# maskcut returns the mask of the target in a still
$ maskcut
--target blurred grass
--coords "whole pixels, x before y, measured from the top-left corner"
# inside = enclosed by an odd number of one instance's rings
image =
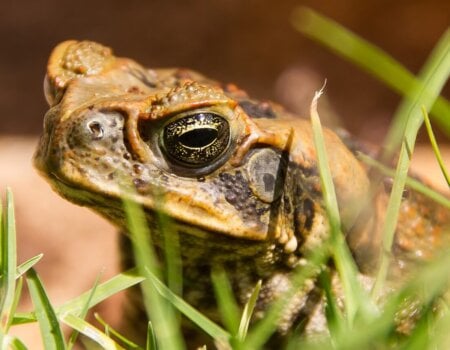
[[[9,334],[10,327],[25,322],[39,322],[45,349],[68,349],[59,324],[64,323],[106,349],[142,349],[111,328],[100,318],[103,331],[84,320],[87,310],[119,291],[141,283],[150,324],[142,320],[147,331],[146,349],[185,349],[186,345],[182,336],[177,309],[225,349],[248,350],[261,349],[276,331],[285,310],[309,280],[317,280],[323,289],[327,303],[325,310],[330,333],[307,338],[293,330],[291,340],[285,344],[285,349],[447,349],[450,344],[450,314],[446,299],[441,298],[448,285],[450,252],[445,251],[430,262],[418,267],[415,277],[399,289],[384,296],[380,304],[360,282],[360,276],[342,233],[338,207],[331,177],[319,117],[315,108],[319,96],[313,102],[311,116],[325,205],[330,225],[330,239],[305,259],[306,263],[292,272],[292,287],[277,299],[267,310],[263,319],[250,323],[261,286],[259,281],[242,311],[237,304],[224,269],[217,266],[211,273],[218,307],[225,328],[200,313],[182,300],[182,270],[177,232],[164,214],[163,198],[155,216],[159,227],[163,231],[164,263],[167,268],[163,271],[151,243],[151,234],[142,209],[133,202],[131,193],[123,200],[137,268],[119,275],[106,282],[96,284],[91,290],[59,307],[51,304],[44,287],[33,267],[43,256],[37,256],[18,266],[12,191],[7,190],[5,211],[0,202],[0,314],[1,318],[0,349],[27,349],[23,342]],[[394,178],[394,185],[389,204],[385,232],[383,263],[379,274],[376,292],[383,289],[401,196],[405,184],[446,206],[450,206],[449,199],[406,176],[417,132],[425,118],[437,159],[445,174],[445,166],[439,156],[439,147],[433,139],[426,111],[430,110],[437,125],[450,135],[450,104],[438,94],[450,71],[450,32],[444,34],[417,78],[386,53],[327,18],[309,9],[304,8],[294,13],[293,24],[298,30],[350,60],[406,97],[398,110],[385,145],[389,155],[401,145],[399,160],[395,173],[382,164],[361,154],[360,159]],[[396,331],[399,316],[405,305],[405,299],[417,302],[418,321],[409,336],[400,336]],[[35,308],[34,312],[20,313],[15,311],[22,291],[23,275],[26,277]],[[327,266],[330,257],[333,261],[344,293],[344,299],[335,293],[334,271]],[[74,334],[68,348],[73,344]]]
[[[299,7],[293,12],[292,21],[294,28],[304,35],[319,43],[363,70],[372,75],[390,88],[406,97],[413,97],[414,92],[424,87],[423,83],[418,79],[399,62],[378,47],[358,36],[332,20],[307,7]],[[444,97],[438,97],[431,109],[432,116],[443,132],[450,137],[450,125],[449,121],[450,111],[450,104]],[[395,122],[387,137],[387,143],[400,144],[402,131],[406,124],[406,120],[402,119]],[[442,37],[448,37],[450,33],[449,29]]]
[[[432,148],[439,166],[448,186],[450,187],[450,175],[445,165],[434,134],[428,114],[426,109],[423,105],[422,108],[422,113],[423,115],[426,128],[430,141]]]

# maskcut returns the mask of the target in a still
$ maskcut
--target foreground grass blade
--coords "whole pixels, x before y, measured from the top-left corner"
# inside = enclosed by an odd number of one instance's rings
[[[26,261],[18,266],[16,274],[17,274],[17,278],[21,277],[24,274],[31,268],[41,260],[43,256],[43,254],[42,253]]]
[[[138,345],[128,339],[116,330],[113,328],[102,319],[98,313],[94,313],[94,316],[97,321],[105,328],[105,332],[104,332],[107,336],[112,335],[125,345],[126,350],[137,349],[141,349]]]
[[[233,294],[232,288],[226,274],[224,269],[221,267],[217,267],[212,270],[211,277],[217,302],[221,317],[222,321],[232,336],[236,336],[238,331],[239,325],[239,317],[240,311]]]
[[[393,121],[407,121],[404,135],[402,139],[401,147],[392,189],[387,208],[385,220],[383,228],[383,250],[378,274],[373,293],[377,295],[381,290],[387,275],[390,258],[391,247],[393,242],[404,187],[408,172],[410,161],[410,157],[414,149],[417,133],[423,121],[421,109],[423,105],[428,111],[450,75],[450,30],[443,35],[431,54],[420,74],[419,78],[423,85],[419,86],[411,97],[404,100],[397,111]],[[389,159],[393,141],[391,142],[388,135],[387,141],[390,143],[385,145],[386,152],[383,159]],[[389,134],[394,135],[395,131]]]
[[[178,233],[171,220],[164,212],[164,200],[162,196],[158,196],[158,208],[157,212],[158,222],[158,226],[162,233],[164,244],[165,264],[166,268],[167,284],[170,289],[177,295],[182,295],[182,266]]]
[[[331,274],[329,270],[324,270],[319,277],[320,286],[324,291],[326,302],[325,313],[328,327],[331,337],[335,338],[340,335],[347,330],[347,327],[344,327],[345,323],[345,320],[340,308],[339,308],[336,296],[333,290],[332,284],[332,280]]]
[[[392,124],[384,141],[383,153],[381,159],[388,161],[397,149],[397,147],[403,139],[409,146],[413,146],[415,138],[412,131],[419,129],[423,121],[421,109],[423,106],[427,112],[431,109],[434,103],[439,97],[440,92],[447,80],[450,73],[450,28],[441,37],[422,68],[418,76],[419,84],[412,85],[409,95],[405,96],[396,111],[394,115]],[[446,131],[450,126],[450,121],[448,117],[450,111],[447,111],[445,118],[439,119],[439,125],[446,127]],[[406,130],[409,126],[410,130],[407,134]]]
[[[152,243],[152,238],[148,228],[145,216],[141,207],[129,198],[125,198],[123,202],[127,220],[127,225],[131,238],[136,263],[139,274],[146,278],[141,285],[144,297],[144,304],[148,315],[153,324],[159,349],[171,349],[176,350],[185,348],[184,341],[181,334],[178,320],[172,307],[156,290],[154,285],[151,281],[151,276],[156,276],[160,277],[162,275]]]
[[[382,314],[372,322],[368,324],[364,323],[358,324],[351,332],[343,335],[335,345],[341,349],[352,349],[391,348],[387,345],[390,339],[389,334],[393,334],[397,326],[399,312],[405,300],[412,297],[420,301],[422,305],[426,305],[432,302],[445,291],[448,286],[449,277],[448,268],[450,265],[450,251],[443,251],[440,256],[430,263],[424,265],[419,268],[412,279],[401,289],[389,296],[384,305]],[[430,343],[427,349],[441,349],[439,348],[433,348]],[[408,349],[424,349],[416,347],[408,347]],[[406,337],[402,340],[407,343],[409,338]],[[446,333],[450,324],[447,324]],[[377,344],[385,345],[377,347]]]
[[[100,275],[98,275],[94,283],[94,285],[90,292],[89,296],[83,308],[78,316],[80,319],[84,320],[86,317],[89,310],[89,306],[95,293],[99,283]],[[70,336],[67,346],[67,350],[71,350],[75,344],[76,341],[78,336],[78,333],[75,329]]]
[[[433,200],[441,205],[450,209],[450,199],[433,189],[425,185],[421,182],[410,177],[407,177],[406,181],[406,185],[412,189],[424,195]],[[379,170],[383,174],[388,176],[394,178],[395,174],[395,170],[388,167],[368,156],[363,154],[358,154],[358,159],[373,168]]]
[[[3,218],[1,207],[0,208],[0,216],[1,232],[2,234],[0,238],[1,250],[0,292],[0,313],[1,329],[2,333],[6,333],[11,323],[10,317],[11,319],[13,316],[12,311],[15,295],[16,272],[17,266],[16,243],[16,238],[15,221],[13,195],[10,189],[7,189],[6,196],[6,211]]]
[[[59,314],[67,313],[80,314],[84,308],[88,300],[90,300],[88,307],[91,308],[106,299],[119,292],[142,282],[145,279],[137,274],[136,269],[133,269],[119,274],[113,277],[109,280],[99,285],[98,286],[94,294],[92,294],[92,289],[56,308],[56,313]],[[36,321],[36,316],[32,313],[17,313],[13,321],[13,325],[21,324]]]
[[[443,174],[448,186],[450,187],[450,175],[445,167],[443,159],[436,140],[427,111],[426,111],[425,107],[422,106],[422,113],[423,115],[426,128],[434,153],[439,165],[442,173]]]
[[[148,322],[147,335],[146,346],[146,350],[157,350],[156,335],[155,337],[154,329],[151,322]]]
[[[224,340],[228,340],[230,338],[230,334],[191,306],[182,299],[176,295],[166,286],[152,273],[148,271],[150,282],[153,284],[160,295],[169,301],[181,312],[188,318],[213,338],[220,341]]]
[[[3,349],[23,350],[28,350],[24,343],[17,338],[6,335],[4,338],[3,343],[1,343],[0,348]]]
[[[357,312],[362,312],[364,316],[376,309],[375,306],[367,304],[366,294],[357,279],[358,270],[353,260],[350,250],[346,244],[345,239],[341,231],[341,224],[338,205],[331,174],[320,121],[317,111],[317,103],[322,91],[316,93],[311,106],[311,120],[315,146],[317,157],[323,197],[329,221],[332,244],[332,253],[334,261],[342,283],[345,297],[344,304],[346,311],[346,317],[351,327]]]
[[[60,350],[65,349],[64,339],[57,318],[42,284],[34,269],[30,269],[27,273],[26,276],[29,292],[35,308],[35,312],[39,325],[41,331],[41,335],[44,347],[47,350],[53,350],[51,349]]]
[[[95,293],[92,293],[92,289],[91,289],[61,306],[56,308],[58,314],[67,313],[80,314],[87,304],[89,309],[90,308],[105,300],[111,296],[142,282],[144,278],[138,275],[135,269],[132,269],[114,276],[109,280],[97,286]],[[90,300],[90,303],[86,303]]]
[[[244,341],[247,335],[248,330],[251,319],[261,288],[262,284],[262,280],[259,280],[255,286],[248,301],[245,306],[242,314],[237,337],[240,342]]]
[[[316,12],[306,7],[300,7],[293,13],[293,25],[298,31],[322,44],[341,56],[361,67],[366,71],[370,73],[389,87],[405,96],[409,96],[415,87],[422,84],[416,80],[415,76],[393,58],[374,45],[364,40],[335,22]],[[439,127],[448,135],[450,135],[450,125],[448,116],[450,113],[450,103],[445,99],[440,97],[436,101],[432,109],[432,114]],[[397,130],[392,130],[394,141],[398,140],[398,133],[397,128],[393,128]]]
[[[283,314],[283,312],[302,289],[306,281],[313,278],[319,274],[322,267],[328,259],[330,250],[329,241],[323,243],[321,247],[313,252],[311,255],[305,257],[307,264],[296,269],[291,277],[291,287],[276,300],[272,304],[269,309],[265,312],[264,318],[256,323],[250,330],[241,348],[247,350],[253,350],[260,349],[277,329],[279,321]]]
[[[84,335],[96,343],[100,345],[103,349],[108,350],[122,350],[123,348],[121,347],[105,334],[84,320],[72,314],[66,314],[61,316],[61,321],[80,333]]]

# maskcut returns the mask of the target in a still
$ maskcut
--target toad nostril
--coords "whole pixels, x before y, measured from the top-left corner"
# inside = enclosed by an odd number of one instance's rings
[[[102,125],[97,121],[92,121],[88,123],[88,126],[89,130],[92,134],[94,139],[97,140],[102,139],[104,135],[104,131]]]

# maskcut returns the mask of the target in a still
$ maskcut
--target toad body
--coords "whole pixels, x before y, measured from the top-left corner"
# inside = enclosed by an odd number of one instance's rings
[[[132,183],[135,190],[133,199],[144,207],[155,245],[161,246],[161,234],[154,218],[157,208],[170,217],[178,232],[183,263],[183,297],[201,311],[214,318],[215,303],[210,280],[210,269],[217,264],[223,266],[228,273],[236,296],[241,304],[245,303],[258,280],[262,280],[262,288],[257,305],[257,315],[263,318],[265,307],[289,287],[292,270],[304,263],[305,256],[319,247],[329,236],[328,218],[325,212],[310,121],[290,114],[277,104],[256,101],[234,85],[218,83],[188,69],[147,69],[130,59],[115,57],[110,49],[94,42],[66,41],[57,46],[50,57],[45,82],[45,94],[50,107],[45,117],[44,130],[35,157],[36,166],[57,192],[72,202],[92,208],[126,232],[127,228],[122,205],[125,183]],[[362,272],[370,272],[380,254],[381,230],[389,191],[383,186],[376,187],[373,199],[366,201],[372,185],[366,168],[359,162],[354,153],[332,130],[324,129],[324,137],[344,232]],[[410,189],[403,201],[393,248],[392,275],[401,275],[411,262],[429,258],[442,243],[449,228],[450,212]],[[279,327],[281,334],[300,324],[308,331],[319,331],[325,327],[317,283],[309,283],[286,311]],[[122,249],[125,256],[130,256],[129,245],[125,244]],[[362,203],[368,203],[362,211]]]

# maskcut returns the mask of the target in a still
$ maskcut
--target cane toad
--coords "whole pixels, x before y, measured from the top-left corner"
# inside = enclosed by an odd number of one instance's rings
[[[289,285],[290,271],[301,263],[307,253],[319,246],[328,236],[328,221],[324,208],[310,121],[292,115],[275,103],[255,101],[235,85],[218,83],[188,69],[147,69],[130,59],[115,57],[110,49],[97,43],[85,41],[66,41],[57,46],[51,55],[45,80],[45,95],[50,107],[45,117],[44,131],[35,156],[35,164],[57,192],[72,202],[92,208],[126,232],[126,226],[121,200],[124,189],[122,181],[130,178],[135,188],[134,200],[144,207],[158,246],[158,229],[152,217],[159,198],[163,198],[163,211],[171,217],[179,233],[184,269],[184,298],[207,315],[214,304],[209,277],[210,267],[217,263],[227,267],[236,294],[241,304],[245,303],[252,288],[259,279],[264,281],[258,307],[261,311]],[[369,270],[379,253],[381,225],[389,192],[381,186],[367,210],[360,211],[371,186],[368,171],[357,159],[351,147],[332,131],[325,128],[324,136],[344,230],[362,271]],[[394,256],[393,268],[401,272],[411,260],[423,259],[433,254],[449,227],[449,212],[411,189],[403,201],[393,250]],[[317,291],[313,283],[287,311],[279,330],[283,333],[301,321],[307,327],[320,298],[308,298]],[[320,322],[311,322],[311,328],[320,327]]]

